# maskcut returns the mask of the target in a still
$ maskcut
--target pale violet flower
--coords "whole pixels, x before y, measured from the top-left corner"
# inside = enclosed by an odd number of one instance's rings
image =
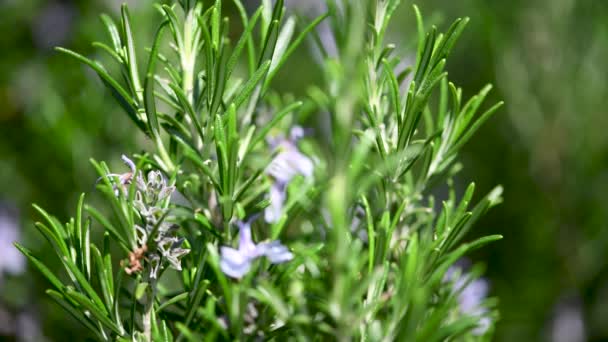
[[[77,14],[74,6],[68,3],[56,2],[48,2],[50,3],[43,7],[37,16],[32,22],[32,38],[36,46],[42,49],[50,49],[56,46],[64,44],[69,38],[73,31],[72,28]]]
[[[5,307],[0,307],[0,334],[1,340],[16,341],[31,341],[42,342],[49,341],[44,336],[41,330],[40,322],[35,312],[35,307],[29,307],[24,310],[19,310],[16,312]]]
[[[264,171],[274,179],[274,181],[269,192],[270,204],[266,209],[264,214],[266,223],[275,223],[280,219],[286,197],[287,184],[297,175],[301,175],[308,179],[312,178],[314,169],[313,161],[307,156],[300,152],[296,144],[299,139],[304,136],[304,130],[298,126],[294,126],[291,130],[289,138],[279,137],[268,140],[272,150],[279,152]]]
[[[582,342],[587,340],[587,336],[584,317],[583,310],[580,298],[576,297],[565,297],[560,299],[555,307],[550,329],[550,336],[549,340],[552,342]]]
[[[16,242],[20,242],[21,236],[19,217],[19,213],[16,207],[11,204],[0,202],[0,291],[2,290],[4,274],[17,275],[24,273],[26,270],[26,258],[12,244]],[[40,324],[32,312],[20,310],[10,310],[0,305],[0,340],[5,340],[1,338],[2,337],[14,336],[18,341],[46,341],[43,336],[40,330]]]
[[[25,257],[13,246],[13,243],[20,240],[20,233],[17,210],[10,206],[0,203],[0,249],[1,253],[0,262],[0,287],[4,272],[14,275],[20,274],[24,272],[26,267]]]
[[[123,154],[121,157],[122,161],[129,167],[130,171],[125,173],[120,174],[114,173],[109,173],[105,176],[113,180],[117,179],[117,184],[113,185],[114,194],[118,197],[121,191],[127,196],[127,187],[131,182],[136,172],[136,167],[134,162],[125,155]],[[99,177],[96,182],[97,183],[103,179],[103,177]]]
[[[458,305],[460,312],[465,315],[479,318],[477,326],[471,331],[475,335],[480,336],[486,333],[492,322],[487,308],[482,305],[487,296],[489,291],[489,286],[488,281],[482,278],[471,280],[469,275],[463,272],[461,267],[457,265],[449,268],[445,277],[445,281],[451,282],[453,291],[457,293]]]
[[[293,258],[293,254],[283,245],[277,240],[269,242],[264,242],[257,244],[253,243],[251,232],[251,223],[254,218],[244,222],[239,221],[236,223],[239,229],[239,244],[238,249],[224,246],[220,247],[220,268],[225,274],[233,278],[241,278],[250,270],[251,264],[254,260],[263,256],[269,259],[271,263],[276,264],[289,261]]]
[[[339,53],[337,43],[329,21],[326,19],[317,25],[316,29],[316,33],[318,36],[318,44],[312,44],[312,50],[313,56],[317,62],[322,64],[325,57],[336,58]],[[284,3],[286,8],[290,10],[306,17],[313,18],[317,17],[329,11],[324,0],[308,0],[304,1],[300,0],[286,0]],[[338,15],[344,15],[344,7],[340,0],[335,2],[338,10]]]

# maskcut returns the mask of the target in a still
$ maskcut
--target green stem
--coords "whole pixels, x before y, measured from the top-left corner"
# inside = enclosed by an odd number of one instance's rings
[[[150,278],[149,281],[149,286],[146,290],[146,301],[144,305],[144,312],[142,316],[143,330],[145,338],[147,342],[152,342],[152,319],[154,302],[156,295],[156,279]]]
[[[161,136],[156,135],[155,140],[156,146],[161,159],[165,165],[166,168],[168,173],[172,173],[176,168],[169,155],[160,137]]]

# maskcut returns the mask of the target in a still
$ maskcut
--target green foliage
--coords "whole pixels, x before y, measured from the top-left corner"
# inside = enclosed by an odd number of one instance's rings
[[[288,16],[282,2],[265,1],[250,17],[239,0],[234,0],[242,21],[243,32],[232,45],[229,19],[222,14],[224,3],[219,0],[212,4],[190,1],[156,7],[162,17],[147,56],[143,79],[138,64],[142,59],[126,5],[122,7],[119,24],[108,16],[102,16],[112,44],[94,43],[117,62],[119,77],[111,75],[109,67],[68,49],[57,49],[92,68],[135,125],[153,142],[148,153],[136,155],[137,165],[124,158],[131,172],[112,174],[105,163],[92,162],[100,177],[97,187],[108,208],[97,209],[80,198],[75,218],[64,224],[36,206],[46,221],[35,226],[53,247],[68,277],[65,283],[26,248],[18,246],[55,288],[46,292],[99,340],[168,341],[287,339],[442,340],[460,338],[486,340],[492,336],[492,322],[480,332],[481,321],[497,316],[489,300],[477,314],[459,307],[458,297],[466,291],[446,275],[464,255],[502,237],[495,234],[464,243],[463,237],[489,208],[501,202],[502,187],[497,187],[472,206],[473,184],[458,201],[450,179],[458,172],[457,152],[496,110],[500,103],[477,115],[489,86],[463,104],[462,91],[447,80],[446,59],[468,20],[456,20],[443,35],[434,26],[427,33],[419,10],[414,8],[420,34],[414,67],[398,75],[394,69],[402,61],[392,45],[384,45],[386,27],[400,1],[394,0],[327,4],[329,10],[296,33],[296,17]],[[307,36],[321,23],[327,23],[337,43],[338,56],[321,55],[325,83],[310,87],[309,97],[296,102],[272,92],[273,79]],[[286,138],[290,126],[296,126],[303,108],[329,117],[327,144],[323,149],[310,136]],[[228,273],[230,250],[246,260],[242,278]],[[440,208],[435,206],[434,188],[447,183],[450,194]],[[257,214],[274,209],[279,204],[279,220],[252,220]],[[257,241],[281,236],[292,252],[276,241],[253,243],[251,229]],[[104,233],[100,244],[90,238],[93,231]],[[233,224],[239,225],[239,239],[232,231]],[[412,71],[405,93],[400,89]],[[279,249],[286,260],[275,261]],[[280,204],[273,192],[287,198]],[[302,153],[296,141],[303,137]],[[239,249],[228,248],[238,241]],[[245,70],[237,68],[243,59]],[[464,277],[469,284],[475,276]]]

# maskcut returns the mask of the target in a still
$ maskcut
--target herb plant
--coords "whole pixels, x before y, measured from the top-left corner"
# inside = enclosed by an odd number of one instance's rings
[[[90,161],[100,176],[93,196],[103,196],[107,206],[96,209],[81,196],[74,217],[64,224],[36,205],[44,220],[35,226],[54,248],[66,272],[58,276],[24,246],[16,245],[53,285],[46,293],[91,331],[94,339],[126,341],[274,340],[354,340],[388,341],[489,340],[497,314],[486,297],[488,286],[477,267],[466,269],[462,257],[467,253],[501,237],[496,235],[466,242],[462,240],[481,215],[502,200],[499,186],[473,205],[473,183],[458,199],[452,180],[462,166],[456,162],[459,150],[500,106],[500,102],[478,115],[489,86],[465,102],[461,90],[447,80],[446,59],[468,20],[458,19],[443,33],[425,26],[417,7],[413,8],[419,31],[415,64],[400,70],[406,59],[399,56],[395,44],[385,44],[386,29],[399,0],[327,1],[327,13],[300,27],[297,17],[287,13],[282,1],[265,1],[251,14],[239,0],[232,1],[240,17],[241,35],[233,39],[234,27],[222,11],[227,2],[182,0],[172,5],[157,5],[161,20],[150,48],[140,50],[126,5],[119,21],[102,15],[111,43],[93,43],[113,60],[111,68],[68,49],[56,49],[92,68],[134,124],[150,141],[141,152],[123,156],[124,170],[110,170],[104,162]],[[273,80],[290,56],[306,44],[312,44],[324,78],[321,84],[310,85],[306,98],[296,100],[273,89]],[[447,187],[448,198],[438,198],[436,188]]]

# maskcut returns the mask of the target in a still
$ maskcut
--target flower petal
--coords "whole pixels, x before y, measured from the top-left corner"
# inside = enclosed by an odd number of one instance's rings
[[[281,183],[277,182],[271,186],[269,193],[270,201],[270,205],[265,209],[264,214],[264,218],[267,223],[276,223],[280,219],[283,209],[286,193],[285,185]]]
[[[314,170],[314,165],[311,159],[305,155],[296,151],[289,154],[288,162],[293,169],[306,178],[312,178]]]
[[[132,173],[134,173],[136,169],[136,167],[133,161],[127,157],[127,156],[123,154],[121,157],[122,161],[130,168]]]
[[[303,138],[305,134],[304,130],[301,126],[297,125],[296,125],[292,127],[290,131],[290,139],[292,142],[296,142],[302,138]]]
[[[229,247],[221,247],[220,251],[221,255],[220,260],[220,267],[223,272],[227,275],[233,278],[240,278],[244,276],[249,270],[251,266],[251,262],[250,258],[245,257],[240,251]]]
[[[265,255],[269,259],[271,263],[277,264],[289,261],[293,259],[293,255],[286,246],[282,245],[279,241],[275,240],[275,241],[264,243],[260,243],[257,247],[258,251],[260,255]]]

